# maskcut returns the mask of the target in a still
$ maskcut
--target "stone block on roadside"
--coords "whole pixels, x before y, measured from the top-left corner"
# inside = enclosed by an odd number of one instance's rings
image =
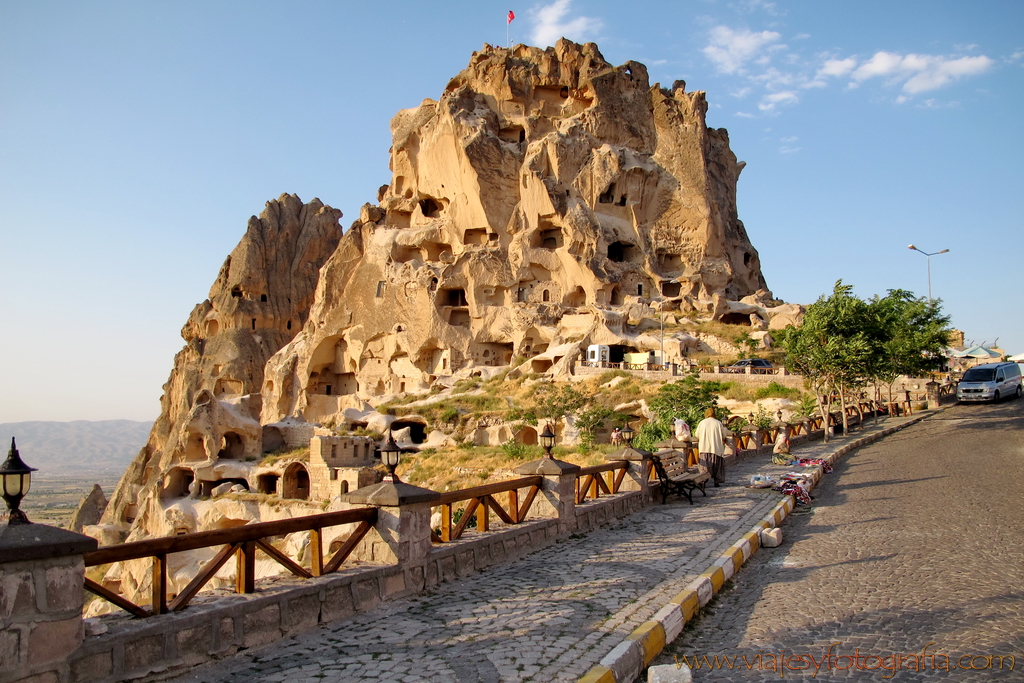
[[[760,533],[760,543],[762,547],[779,547],[782,543],[782,533],[781,529],[775,528],[770,529],[763,529]]]
[[[672,664],[652,666],[648,669],[648,683],[692,683],[693,680],[690,668],[686,664],[680,663],[678,664]]]

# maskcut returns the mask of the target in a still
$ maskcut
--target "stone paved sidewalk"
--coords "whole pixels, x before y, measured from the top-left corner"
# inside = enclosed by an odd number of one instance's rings
[[[778,493],[743,486],[755,472],[777,473],[788,469],[766,465],[763,456],[730,467],[728,486],[709,488],[706,499],[696,493],[693,506],[673,498],[667,505],[655,504],[590,534],[574,536],[519,560],[441,586],[415,598],[386,603],[380,608],[256,650],[243,652],[174,679],[180,683],[210,683],[394,681],[404,683],[444,681],[472,682],[575,681],[703,571],[730,545],[744,534],[782,498]],[[799,448],[800,457],[817,457],[869,433],[904,421],[892,418],[826,444],[816,442]]]

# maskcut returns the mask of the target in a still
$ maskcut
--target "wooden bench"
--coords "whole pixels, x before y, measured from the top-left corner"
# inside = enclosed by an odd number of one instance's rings
[[[671,456],[665,457],[653,455],[652,460],[656,474],[660,482],[660,489],[662,497],[662,504],[666,503],[668,495],[675,493],[684,496],[693,505],[692,492],[698,488],[706,498],[705,486],[710,477],[708,473],[690,471],[687,467],[686,457],[681,454]]]

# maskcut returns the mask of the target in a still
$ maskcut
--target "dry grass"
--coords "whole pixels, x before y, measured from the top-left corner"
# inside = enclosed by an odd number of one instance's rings
[[[405,455],[397,471],[403,481],[437,491],[452,491],[516,478],[515,468],[524,463],[543,457],[543,450],[538,446],[528,446],[523,458],[510,458],[500,446],[461,446],[413,455]],[[609,445],[597,445],[586,455],[557,445],[553,450],[553,457],[585,467],[605,463],[604,455],[616,449]]]

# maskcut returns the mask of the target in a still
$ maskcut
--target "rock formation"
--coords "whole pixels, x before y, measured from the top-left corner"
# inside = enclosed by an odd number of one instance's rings
[[[167,474],[179,463],[188,463],[193,470],[211,469],[211,475],[226,479],[241,476],[247,461],[255,461],[262,453],[262,433],[258,417],[261,409],[259,393],[267,361],[298,334],[307,321],[322,266],[336,248],[342,235],[340,211],[323,205],[318,199],[304,205],[295,195],[285,195],[268,203],[262,215],[250,218],[246,234],[225,261],[206,301],[195,307],[181,332],[187,344],[176,356],[174,368],[161,396],[161,412],[147,443],[125,473],[111,497],[102,522],[128,526],[145,517],[134,526],[151,534],[175,529],[157,521],[163,516],[160,491]]]
[[[423,392],[469,373],[509,370],[565,375],[585,344],[603,344],[621,354],[665,347],[670,360],[700,343],[683,333],[665,340],[643,332],[662,315],[702,317],[751,325],[752,330],[774,329],[799,319],[800,307],[775,304],[761,274],[759,260],[736,211],[736,182],[744,164],[731,152],[726,130],[707,128],[704,92],[687,92],[681,80],[669,88],[649,84],[645,66],[635,62],[613,67],[593,44],[579,45],[562,39],[553,49],[483,47],[435,100],[398,113],[392,121],[391,178],[343,236],[335,209],[284,194],[250,222],[245,236],[224,264],[207,300],[196,307],[181,333],[188,344],[177,356],[151,437],[116,489],[102,521],[139,537],[221,526],[217,515],[258,519],[290,514],[256,501],[199,500],[235,491],[324,499],[370,480],[358,441],[320,442],[302,463],[279,458],[263,461],[263,453],[338,437],[318,424],[369,425],[370,405],[390,395]],[[427,425],[412,421],[392,425],[425,435]]]
[[[448,85],[440,99],[400,113],[392,120],[391,183],[379,191],[379,205],[367,205],[326,265],[305,331],[269,361],[263,388],[263,424],[298,415],[310,421],[326,420],[370,397],[421,391],[466,367],[527,364],[529,371],[564,373],[582,343],[601,343],[637,351],[631,323],[667,310],[701,311],[728,322],[758,320],[767,326],[774,314],[757,257],[735,208],[736,181],[743,166],[729,149],[727,132],[706,127],[704,92],[686,92],[681,81],[669,89],[649,85],[643,64],[609,65],[593,43],[581,46],[562,39],[554,49],[484,47]]]
[[[93,489],[83,499],[69,522],[68,529],[81,533],[84,526],[96,525],[100,520],[108,502],[99,484],[94,484]]]

